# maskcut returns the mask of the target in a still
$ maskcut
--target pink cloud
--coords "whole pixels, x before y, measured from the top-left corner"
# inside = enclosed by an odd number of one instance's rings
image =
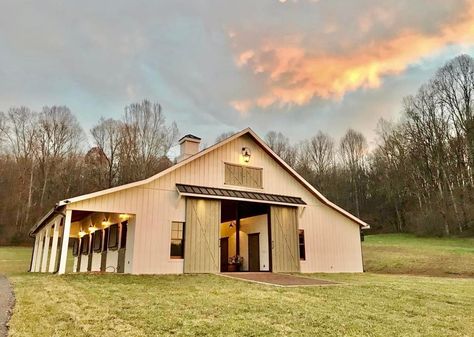
[[[454,23],[442,25],[437,33],[428,34],[412,29],[407,29],[390,38],[377,43],[367,42],[359,47],[337,55],[322,51],[314,52],[305,47],[303,36],[298,36],[289,40],[269,39],[260,46],[240,52],[236,58],[236,64],[243,69],[250,69],[252,74],[257,74],[264,79],[262,94],[232,101],[231,105],[238,111],[244,112],[254,107],[264,108],[273,105],[303,105],[308,103],[315,97],[326,99],[339,99],[348,92],[363,88],[376,88],[381,85],[384,76],[400,74],[412,63],[439,50],[449,44],[472,44],[474,40],[474,6],[470,6]],[[359,24],[362,30],[368,30],[372,25],[373,17],[360,18]],[[389,13],[378,11],[375,17],[389,19]]]

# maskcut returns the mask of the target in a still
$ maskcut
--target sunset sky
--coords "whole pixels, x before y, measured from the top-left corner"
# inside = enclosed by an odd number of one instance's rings
[[[26,105],[37,111],[44,105],[60,104],[69,106],[76,115],[86,131],[102,116],[120,118],[124,105],[146,98],[161,103],[168,119],[177,121],[181,134],[192,133],[202,137],[209,144],[222,132],[242,129],[249,126],[262,135],[271,130],[282,131],[294,142],[311,136],[321,129],[339,138],[349,127],[362,131],[373,143],[378,119],[382,117],[396,120],[400,115],[401,100],[433,75],[437,68],[451,58],[462,53],[474,55],[474,2],[460,0],[402,1],[267,0],[249,1],[35,1],[0,0],[0,111],[6,111],[11,105]]]

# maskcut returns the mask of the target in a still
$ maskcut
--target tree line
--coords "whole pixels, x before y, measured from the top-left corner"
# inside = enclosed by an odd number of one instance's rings
[[[58,201],[71,196],[83,194],[127,183],[146,178],[172,165],[171,160],[166,156],[179,135],[176,123],[168,123],[159,104],[146,100],[126,106],[121,120],[101,118],[87,135],[69,108],[65,106],[46,106],[38,113],[26,107],[12,107],[6,112],[0,112],[0,244],[24,242],[28,240],[27,234],[33,223]]]
[[[400,121],[379,120],[377,131],[377,146],[369,148],[364,134],[350,128],[339,141],[319,130],[310,138],[293,145],[282,132],[269,131],[264,139],[272,149],[316,188],[332,201],[368,222],[374,232],[410,232],[427,235],[474,235],[474,205],[474,116],[472,111],[474,88],[474,59],[463,54],[448,62],[414,94],[404,98]],[[179,135],[175,122],[168,123],[160,105],[146,100],[125,106],[121,119],[100,119],[88,134],[84,131],[71,111],[65,106],[46,106],[38,113],[26,107],[13,107],[0,115],[0,244],[24,242],[33,223],[59,200],[69,197],[144,179],[174,164],[167,154]],[[227,132],[218,137],[218,141],[230,136],[233,132]]]
[[[373,231],[394,232],[410,232],[427,235],[474,235],[474,197],[473,193],[474,155],[474,59],[467,55],[461,55],[451,60],[441,67],[429,81],[421,86],[417,92],[404,98],[401,119],[396,122],[380,120],[377,127],[377,146],[369,151],[364,134],[351,129],[337,142],[329,135],[320,131],[310,138],[296,145],[291,145],[287,137],[280,133],[270,132],[266,137],[267,143],[306,179],[331,200],[370,223]]]

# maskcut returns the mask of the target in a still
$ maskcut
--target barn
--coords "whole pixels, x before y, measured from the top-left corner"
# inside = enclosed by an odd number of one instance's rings
[[[212,146],[200,151],[200,138],[189,134],[180,139],[180,154],[175,165],[147,179],[61,201],[32,228],[29,234],[35,237],[30,272],[49,272],[63,274],[67,272],[107,272],[141,274],[216,273],[239,271],[264,272],[363,272],[360,236],[360,229],[369,227],[366,223],[329,201],[272,151],[255,132],[247,128]]]

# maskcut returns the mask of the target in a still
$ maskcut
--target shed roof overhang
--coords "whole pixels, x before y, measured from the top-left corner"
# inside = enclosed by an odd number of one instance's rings
[[[289,196],[272,194],[242,190],[227,189],[204,186],[189,185],[181,184],[175,184],[180,195],[185,196],[231,200],[236,200],[254,202],[272,204],[291,206],[304,206],[307,204],[299,197]]]

